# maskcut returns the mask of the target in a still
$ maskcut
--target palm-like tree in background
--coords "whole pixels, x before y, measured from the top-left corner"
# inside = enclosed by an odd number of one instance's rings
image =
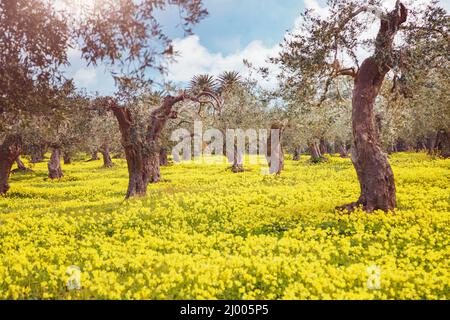
[[[216,93],[218,88],[218,83],[214,76],[206,74],[202,74],[204,75],[200,75],[194,76],[190,82],[188,90],[189,89],[192,93],[207,92],[211,92]]]
[[[220,128],[225,136],[228,128],[238,128],[242,116],[243,106],[235,102],[239,97],[242,88],[243,82],[239,72],[235,71],[225,71],[217,77],[205,74],[195,76],[190,83],[189,90],[194,93],[204,91],[213,92],[219,96],[224,102],[224,109],[222,112],[219,122],[214,124],[216,128]],[[243,155],[239,155],[236,140],[234,143],[234,155],[227,155],[226,150],[226,141],[224,141],[224,155],[228,157],[229,162],[232,163],[231,169],[234,173],[243,172]]]
[[[218,77],[217,84],[218,82],[218,91],[222,94],[228,91],[232,91],[236,89],[241,85],[242,85],[242,79],[238,71],[226,71],[221,74]]]

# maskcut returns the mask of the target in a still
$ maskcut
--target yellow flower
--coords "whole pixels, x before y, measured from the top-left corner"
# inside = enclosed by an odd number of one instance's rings
[[[45,164],[37,164],[28,179],[12,177],[12,196],[0,197],[0,299],[424,299],[449,299],[450,270],[448,264],[450,237],[449,160],[432,159],[423,154],[395,154],[391,158],[397,181],[398,210],[390,214],[379,212],[369,215],[361,211],[346,216],[335,212],[333,207],[353,200],[358,196],[359,186],[350,161],[333,157],[325,164],[310,166],[304,158],[301,162],[286,161],[286,168],[281,177],[262,176],[260,165],[248,165],[248,171],[238,175],[230,174],[222,164],[184,164],[161,169],[168,182],[149,186],[148,197],[123,202],[123,193],[127,185],[126,162],[119,160],[115,169],[101,170],[96,162],[80,162],[70,167],[70,178],[57,182],[42,181],[41,177],[47,169]],[[79,290],[67,290],[67,267],[75,263],[81,273]]]

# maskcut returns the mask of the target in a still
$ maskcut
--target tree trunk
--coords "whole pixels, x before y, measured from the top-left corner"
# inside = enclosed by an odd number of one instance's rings
[[[432,155],[434,152],[435,141],[436,135],[432,135],[430,134],[426,139],[427,151],[428,155]]]
[[[151,125],[145,137],[139,137],[138,131],[134,122],[130,111],[126,108],[120,107],[114,102],[111,108],[118,121],[122,139],[122,144],[124,148],[128,167],[129,177],[129,182],[126,199],[136,196],[145,196],[148,184],[159,182],[161,178],[160,169],[160,147],[161,134],[169,118],[176,117],[171,108],[178,102],[182,101],[186,98],[182,95],[177,97],[167,96],[164,101],[161,107],[155,110],[152,114]]]
[[[143,157],[142,144],[139,139],[137,131],[133,122],[131,114],[128,109],[119,107],[113,107],[112,109],[118,121],[122,139],[122,145],[125,150],[125,155],[127,162],[129,178],[129,182],[126,195],[126,199],[136,196],[146,196],[147,187],[149,180],[148,163],[147,159]]]
[[[437,145],[437,149],[439,156],[443,157],[444,158],[449,158],[450,156],[450,130],[447,130],[443,129],[438,132]]]
[[[243,157],[243,155],[239,153],[239,152],[237,144],[236,142],[234,145],[234,151],[232,167],[231,169],[233,173],[239,173],[244,172]]]
[[[168,148],[166,147],[161,147],[160,150],[160,165],[163,166],[167,166],[169,165],[168,154]]]
[[[328,160],[322,155],[322,154],[319,146],[317,142],[311,142],[307,144],[309,145],[308,146],[311,157],[311,159],[310,161],[314,163],[318,163],[323,162]]]
[[[449,158],[450,156],[450,131],[448,130],[443,129],[438,131],[436,135],[435,134],[433,138],[430,139],[428,154],[434,156],[439,156],[445,158]]]
[[[63,172],[62,172],[60,156],[61,153],[59,148],[52,148],[51,158],[50,159],[48,163],[49,178],[53,180],[54,179],[61,179],[63,176]]]
[[[282,145],[283,129],[282,125],[278,124],[273,124],[267,141],[267,159],[269,166],[269,173],[272,174],[281,175],[281,173],[284,169],[284,151]]]
[[[337,141],[336,144],[336,150],[339,154],[341,158],[348,158],[348,152],[345,144],[339,141]]]
[[[25,166],[20,157],[19,155],[16,160],[16,161],[18,168],[19,171],[28,171],[29,169]]]
[[[111,158],[109,150],[109,146],[107,144],[103,144],[100,150],[103,158],[103,167],[107,168],[111,168],[113,167],[113,163]]]
[[[323,156],[323,155],[328,153],[328,149],[326,141],[323,139],[321,139],[319,145],[319,150],[321,155]]]
[[[17,168],[17,169],[12,170],[11,173],[24,172],[31,172],[34,170],[30,170],[32,169],[26,167],[19,156],[16,160]]]
[[[381,20],[381,25],[376,41],[375,55],[365,60],[362,64],[355,81],[352,104],[352,122],[354,141],[354,149],[352,153],[352,160],[358,176],[361,192],[358,202],[338,208],[352,211],[355,207],[362,206],[366,212],[377,210],[387,211],[392,210],[396,207],[396,190],[393,172],[386,156],[382,151],[379,142],[374,113],[374,105],[386,74],[390,70],[393,63],[392,56],[394,38],[401,24],[406,21],[407,11],[401,3],[397,2],[396,9],[389,14],[388,19]]]
[[[69,152],[64,152],[63,155],[63,160],[65,165],[70,165],[72,162],[71,156]]]
[[[22,140],[20,136],[12,135],[7,136],[0,149],[0,195],[5,195],[10,187],[8,183],[12,167],[14,163],[20,155],[22,151]]]
[[[294,148],[293,157],[293,161],[300,161],[301,157],[301,153],[302,153],[301,147],[296,147]]]

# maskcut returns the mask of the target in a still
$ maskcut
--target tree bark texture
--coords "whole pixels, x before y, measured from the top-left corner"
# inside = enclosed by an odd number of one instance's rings
[[[14,163],[20,155],[22,151],[22,140],[20,136],[16,135],[7,136],[0,148],[0,195],[5,195],[10,188],[9,183],[9,179],[12,167]]]
[[[61,158],[61,152],[59,148],[52,148],[51,158],[50,159],[48,163],[49,178],[53,180],[54,179],[61,179],[63,176],[63,174],[61,166],[61,161],[60,156]]]
[[[377,210],[387,211],[392,210],[396,207],[396,190],[393,172],[385,154],[381,150],[375,121],[374,110],[375,101],[378,95],[387,72],[393,67],[393,44],[394,38],[401,24],[406,21],[407,11],[403,4],[397,2],[396,9],[391,12],[386,19],[382,19],[380,29],[376,41],[375,54],[363,62],[355,80],[352,103],[352,122],[354,142],[354,149],[352,155],[352,161],[357,173],[361,191],[358,201],[339,208],[351,211],[356,207],[363,206],[365,211],[370,212]]]
[[[184,100],[184,96],[175,97],[169,96],[164,99],[162,106],[152,113],[151,125],[146,133],[144,137],[140,137],[138,131],[132,118],[131,112],[126,108],[115,106],[111,107],[118,121],[121,133],[122,140],[122,144],[124,148],[128,167],[129,177],[129,182],[126,199],[136,196],[145,196],[147,191],[147,187],[149,183],[155,183],[159,182],[161,178],[160,169],[160,162],[161,134],[168,120],[176,116],[171,108],[177,103]]]
[[[103,167],[108,168],[109,168],[113,167],[113,163],[110,155],[109,148],[108,144],[103,144],[101,148],[100,149],[103,159]]]

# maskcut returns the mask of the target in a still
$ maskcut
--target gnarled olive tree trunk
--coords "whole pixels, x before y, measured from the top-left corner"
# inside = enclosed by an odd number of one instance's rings
[[[148,160],[144,155],[142,142],[138,135],[137,129],[134,125],[130,111],[128,109],[119,107],[113,107],[112,109],[118,121],[122,139],[121,141],[124,148],[128,167],[129,181],[126,197],[127,199],[134,196],[145,196],[149,179]]]
[[[53,147],[50,159],[48,163],[49,178],[52,179],[61,179],[63,176],[63,174],[61,166],[61,158],[60,160],[61,154],[61,150],[57,147]]]
[[[149,129],[144,137],[139,136],[138,131],[132,117],[131,113],[127,108],[123,108],[116,106],[111,107],[118,121],[122,139],[122,144],[125,150],[129,175],[129,182],[126,199],[135,196],[145,196],[147,191],[147,187],[149,183],[155,183],[159,182],[161,178],[160,169],[160,164],[161,134],[168,120],[176,116],[171,108],[177,103],[185,99],[183,95],[176,97],[169,96],[164,99],[162,106],[153,112]]]
[[[22,150],[22,140],[20,136],[16,135],[7,136],[0,148],[0,195],[5,195],[10,187],[8,183],[12,167],[14,163],[18,158]]]
[[[361,192],[359,201],[339,208],[351,210],[360,205],[368,212],[379,210],[387,211],[392,210],[396,207],[396,190],[393,172],[386,156],[382,151],[379,142],[377,130],[375,123],[374,109],[375,101],[378,95],[387,72],[391,69],[393,62],[393,44],[394,38],[401,24],[405,22],[407,17],[407,10],[401,3],[397,3],[396,9],[389,14],[386,19],[382,19],[380,29],[376,41],[375,54],[363,62],[355,80],[352,104],[352,122],[354,141],[354,146],[352,154],[352,160],[358,176]]]

